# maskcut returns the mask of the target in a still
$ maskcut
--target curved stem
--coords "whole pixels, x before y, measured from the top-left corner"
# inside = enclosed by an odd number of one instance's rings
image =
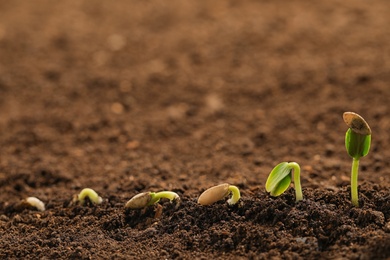
[[[179,198],[179,195],[177,193],[169,191],[161,191],[156,193],[152,192],[150,193],[151,199],[148,204],[148,205],[152,205],[158,202],[160,199],[165,198],[171,200],[171,201]]]
[[[294,181],[295,190],[296,196],[296,202],[297,202],[303,199],[302,190],[300,180],[300,168],[299,164],[298,164],[294,162],[291,162],[287,164],[293,169]]]
[[[98,196],[98,195],[94,190],[89,188],[85,188],[80,192],[78,196],[78,199],[82,205],[83,203],[84,205],[85,199],[87,196],[90,200],[92,202],[96,204],[100,204],[102,202],[102,198]]]
[[[357,207],[359,206],[358,197],[358,176],[359,162],[359,158],[353,158],[351,173],[351,200],[353,205]]]
[[[231,185],[230,185],[228,189],[232,194],[232,197],[227,201],[229,205],[233,205],[237,203],[239,200],[241,196],[240,197],[240,192],[238,188],[238,187]]]

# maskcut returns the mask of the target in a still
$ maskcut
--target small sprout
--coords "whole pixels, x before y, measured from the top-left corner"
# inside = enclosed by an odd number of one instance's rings
[[[366,156],[369,152],[371,141],[371,130],[369,126],[365,120],[359,115],[355,113],[351,112],[345,112],[343,115],[343,119],[349,128],[346,133],[345,138],[345,143],[346,149],[348,153],[353,159],[352,163],[351,176],[351,200],[353,205],[357,207],[359,206],[358,197],[358,176],[359,162],[360,158]]]
[[[178,194],[174,192],[170,191],[162,191],[157,193],[151,192],[146,192],[138,194],[133,197],[125,204],[125,208],[136,209],[140,209],[153,205],[163,198],[169,199],[171,201],[180,201],[180,198]]]
[[[77,202],[77,201],[82,205],[86,204],[85,203],[86,198],[88,197],[88,198],[92,203],[97,204],[101,204],[103,200],[93,189],[88,188],[84,188],[77,196],[77,197],[73,200]]]
[[[267,192],[270,192],[271,196],[278,196],[284,193],[290,185],[292,178],[292,173],[294,177],[295,192],[296,194],[296,200],[297,202],[303,199],[302,191],[300,181],[300,165],[295,162],[282,162],[275,167],[270,173],[265,186]]]
[[[224,183],[226,184],[221,184],[210,188],[205,191],[200,195],[198,199],[198,203],[202,205],[210,205],[224,198],[230,194],[228,193],[232,193],[232,197],[227,201],[229,205],[233,205],[237,203],[240,199],[240,193],[239,189],[235,186]]]
[[[31,206],[35,208],[40,211],[45,211],[45,206],[43,202],[37,198],[35,197],[29,197],[25,200],[25,204],[26,203]]]

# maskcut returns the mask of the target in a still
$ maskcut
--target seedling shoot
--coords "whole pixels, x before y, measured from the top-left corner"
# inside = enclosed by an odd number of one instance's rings
[[[136,209],[141,209],[155,204],[161,200],[159,199],[164,199],[162,198],[168,199],[171,201],[180,201],[180,198],[178,194],[174,192],[170,191],[162,191],[157,193],[153,192],[147,192],[141,193],[136,195],[132,198],[125,204],[125,208]]]
[[[35,208],[40,211],[45,211],[45,205],[42,201],[35,197],[29,197],[25,200],[25,204],[26,203],[31,206]]]
[[[284,193],[290,185],[292,178],[292,174],[294,177],[294,182],[296,197],[297,202],[303,199],[302,191],[301,187],[300,178],[300,167],[298,163],[294,162],[282,162],[277,165],[270,173],[265,186],[267,192],[270,192],[271,196],[278,196]]]
[[[76,200],[78,200],[81,205],[84,205],[85,203],[86,198],[88,197],[90,201],[94,204],[98,204],[102,203],[103,199],[99,196],[98,195],[93,189],[88,188],[84,188],[78,195]]]
[[[215,186],[214,186],[208,189],[201,194],[198,199],[198,203],[202,205],[209,205],[221,200],[227,196],[231,193],[232,197],[227,201],[229,205],[233,205],[237,203],[240,199],[241,196],[238,187],[224,183],[226,184],[222,184]]]
[[[346,133],[345,138],[345,143],[346,149],[348,153],[352,158],[351,181],[351,201],[353,205],[357,207],[359,206],[358,197],[358,178],[359,162],[360,158],[366,156],[369,152],[371,141],[371,130],[369,126],[365,120],[359,115],[353,112],[345,112],[343,115],[343,119],[349,128]]]

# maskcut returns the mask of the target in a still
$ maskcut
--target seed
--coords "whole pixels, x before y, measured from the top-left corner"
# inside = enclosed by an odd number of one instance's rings
[[[359,134],[364,135],[371,135],[371,130],[367,122],[359,115],[353,112],[346,112],[343,114],[343,118],[345,122],[351,130]]]
[[[229,194],[229,184],[225,183],[210,188],[205,191],[200,195],[198,199],[198,203],[202,205],[209,205],[214,203],[222,199]]]
[[[147,206],[151,199],[150,192],[145,192],[136,195],[132,198],[125,204],[125,208],[136,209],[141,209]]]

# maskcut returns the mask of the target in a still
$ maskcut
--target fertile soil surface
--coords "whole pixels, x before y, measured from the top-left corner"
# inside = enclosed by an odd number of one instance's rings
[[[323,1],[136,1],[16,1],[0,0],[0,258],[70,259],[390,259],[390,26],[390,1],[337,0]],[[351,159],[345,150],[344,139],[347,127],[342,118],[344,111],[353,111],[362,115],[372,128],[372,144],[370,153],[360,161],[359,184],[360,207],[352,207],[350,200],[350,179]],[[269,196],[264,187],[268,174],[281,161],[295,161],[300,164],[304,200],[296,203],[293,183],[286,193],[276,198]],[[198,206],[197,197],[207,188],[225,182],[240,187],[242,198],[237,205],[229,206],[225,199],[209,206]],[[141,192],[171,190],[181,195],[180,205],[166,200],[142,210],[125,210],[124,205],[133,196]],[[104,199],[101,205],[78,205],[71,201],[85,187],[93,188]],[[42,212],[21,202],[31,195],[45,202],[46,210]]]

